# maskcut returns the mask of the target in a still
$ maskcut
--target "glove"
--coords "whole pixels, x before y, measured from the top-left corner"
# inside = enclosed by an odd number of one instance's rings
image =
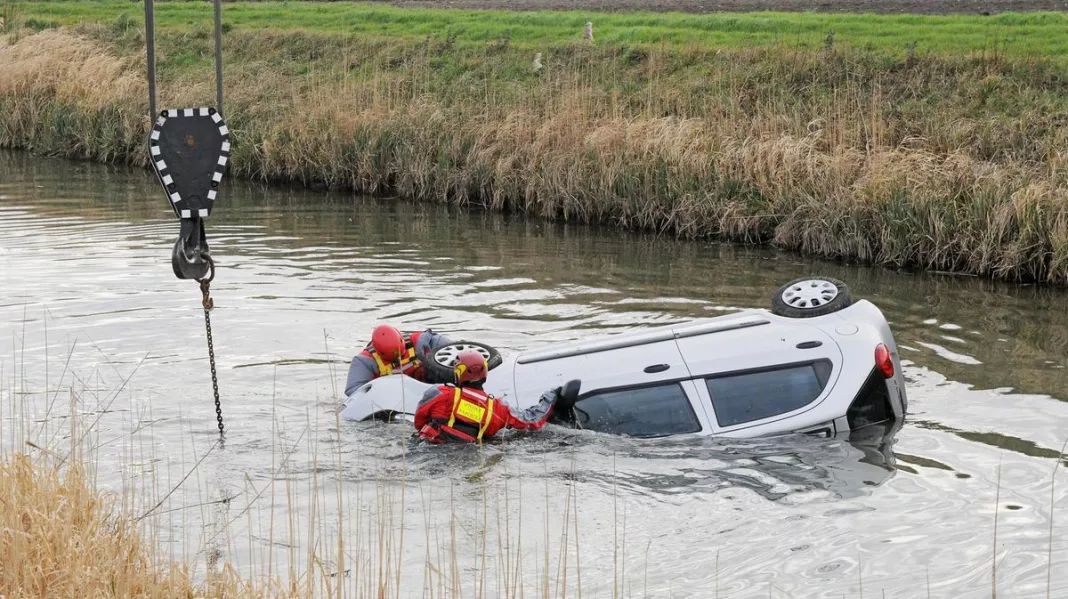
[[[568,397],[563,394],[563,385],[553,390],[553,394],[555,399],[555,409],[564,412],[569,412],[575,405],[576,396],[572,396]]]

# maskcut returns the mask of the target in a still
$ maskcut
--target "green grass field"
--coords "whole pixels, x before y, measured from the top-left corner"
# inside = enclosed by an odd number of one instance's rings
[[[941,16],[795,13],[760,13],[703,15],[650,13],[610,14],[585,11],[524,13],[520,12],[397,8],[376,4],[299,2],[226,3],[223,8],[225,25],[237,29],[359,34],[387,39],[414,39],[455,36],[456,44],[482,44],[507,37],[513,45],[532,49],[580,39],[586,20],[593,20],[597,44],[652,44],[678,47],[733,48],[773,45],[803,48],[822,48],[832,30],[834,44],[873,48],[903,55],[914,44],[917,52],[957,53],[996,52],[1014,56],[1068,57],[1068,13],[1024,13],[989,16]],[[68,25],[89,22],[112,22],[124,13],[143,23],[143,3],[117,0],[82,1],[15,2],[10,5],[36,27]],[[161,28],[195,28],[212,26],[212,9],[203,2],[167,2],[156,3],[156,19]]]

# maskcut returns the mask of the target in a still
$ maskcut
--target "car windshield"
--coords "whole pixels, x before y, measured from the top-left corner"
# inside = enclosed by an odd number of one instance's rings
[[[706,383],[719,426],[727,427],[768,418],[796,410],[814,401],[821,393],[829,375],[830,365],[823,361],[809,364],[797,365],[777,369],[706,378]]]
[[[584,429],[640,437],[650,437],[699,432],[701,427],[689,400],[678,382],[654,386],[606,391],[587,396],[578,401],[575,407],[578,423]]]

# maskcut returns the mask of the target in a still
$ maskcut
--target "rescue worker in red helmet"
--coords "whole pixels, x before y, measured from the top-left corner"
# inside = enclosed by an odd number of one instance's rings
[[[414,425],[420,437],[434,443],[453,441],[480,443],[491,438],[503,428],[530,430],[540,429],[547,422],[560,395],[560,388],[551,390],[542,395],[538,404],[525,410],[513,410],[503,401],[487,394],[482,388],[489,370],[486,359],[476,350],[467,350],[459,354],[454,372],[455,384],[445,384],[429,389],[419,403],[414,416]]]
[[[393,326],[382,324],[373,329],[370,343],[358,354],[351,361],[345,388],[346,397],[364,384],[378,377],[393,374],[404,374],[425,382],[424,370],[422,364],[438,349],[453,342],[446,337],[428,330],[407,335],[403,334]]]

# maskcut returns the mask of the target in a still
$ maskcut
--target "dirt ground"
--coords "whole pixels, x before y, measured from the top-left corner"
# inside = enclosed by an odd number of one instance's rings
[[[1068,11],[1068,0],[393,0],[389,3],[396,6],[484,9],[501,9],[522,11],[539,10],[582,10],[603,12],[640,11],[703,13],[765,11],[799,11],[853,13],[970,14],[994,14],[1003,12],[1052,11]]]

